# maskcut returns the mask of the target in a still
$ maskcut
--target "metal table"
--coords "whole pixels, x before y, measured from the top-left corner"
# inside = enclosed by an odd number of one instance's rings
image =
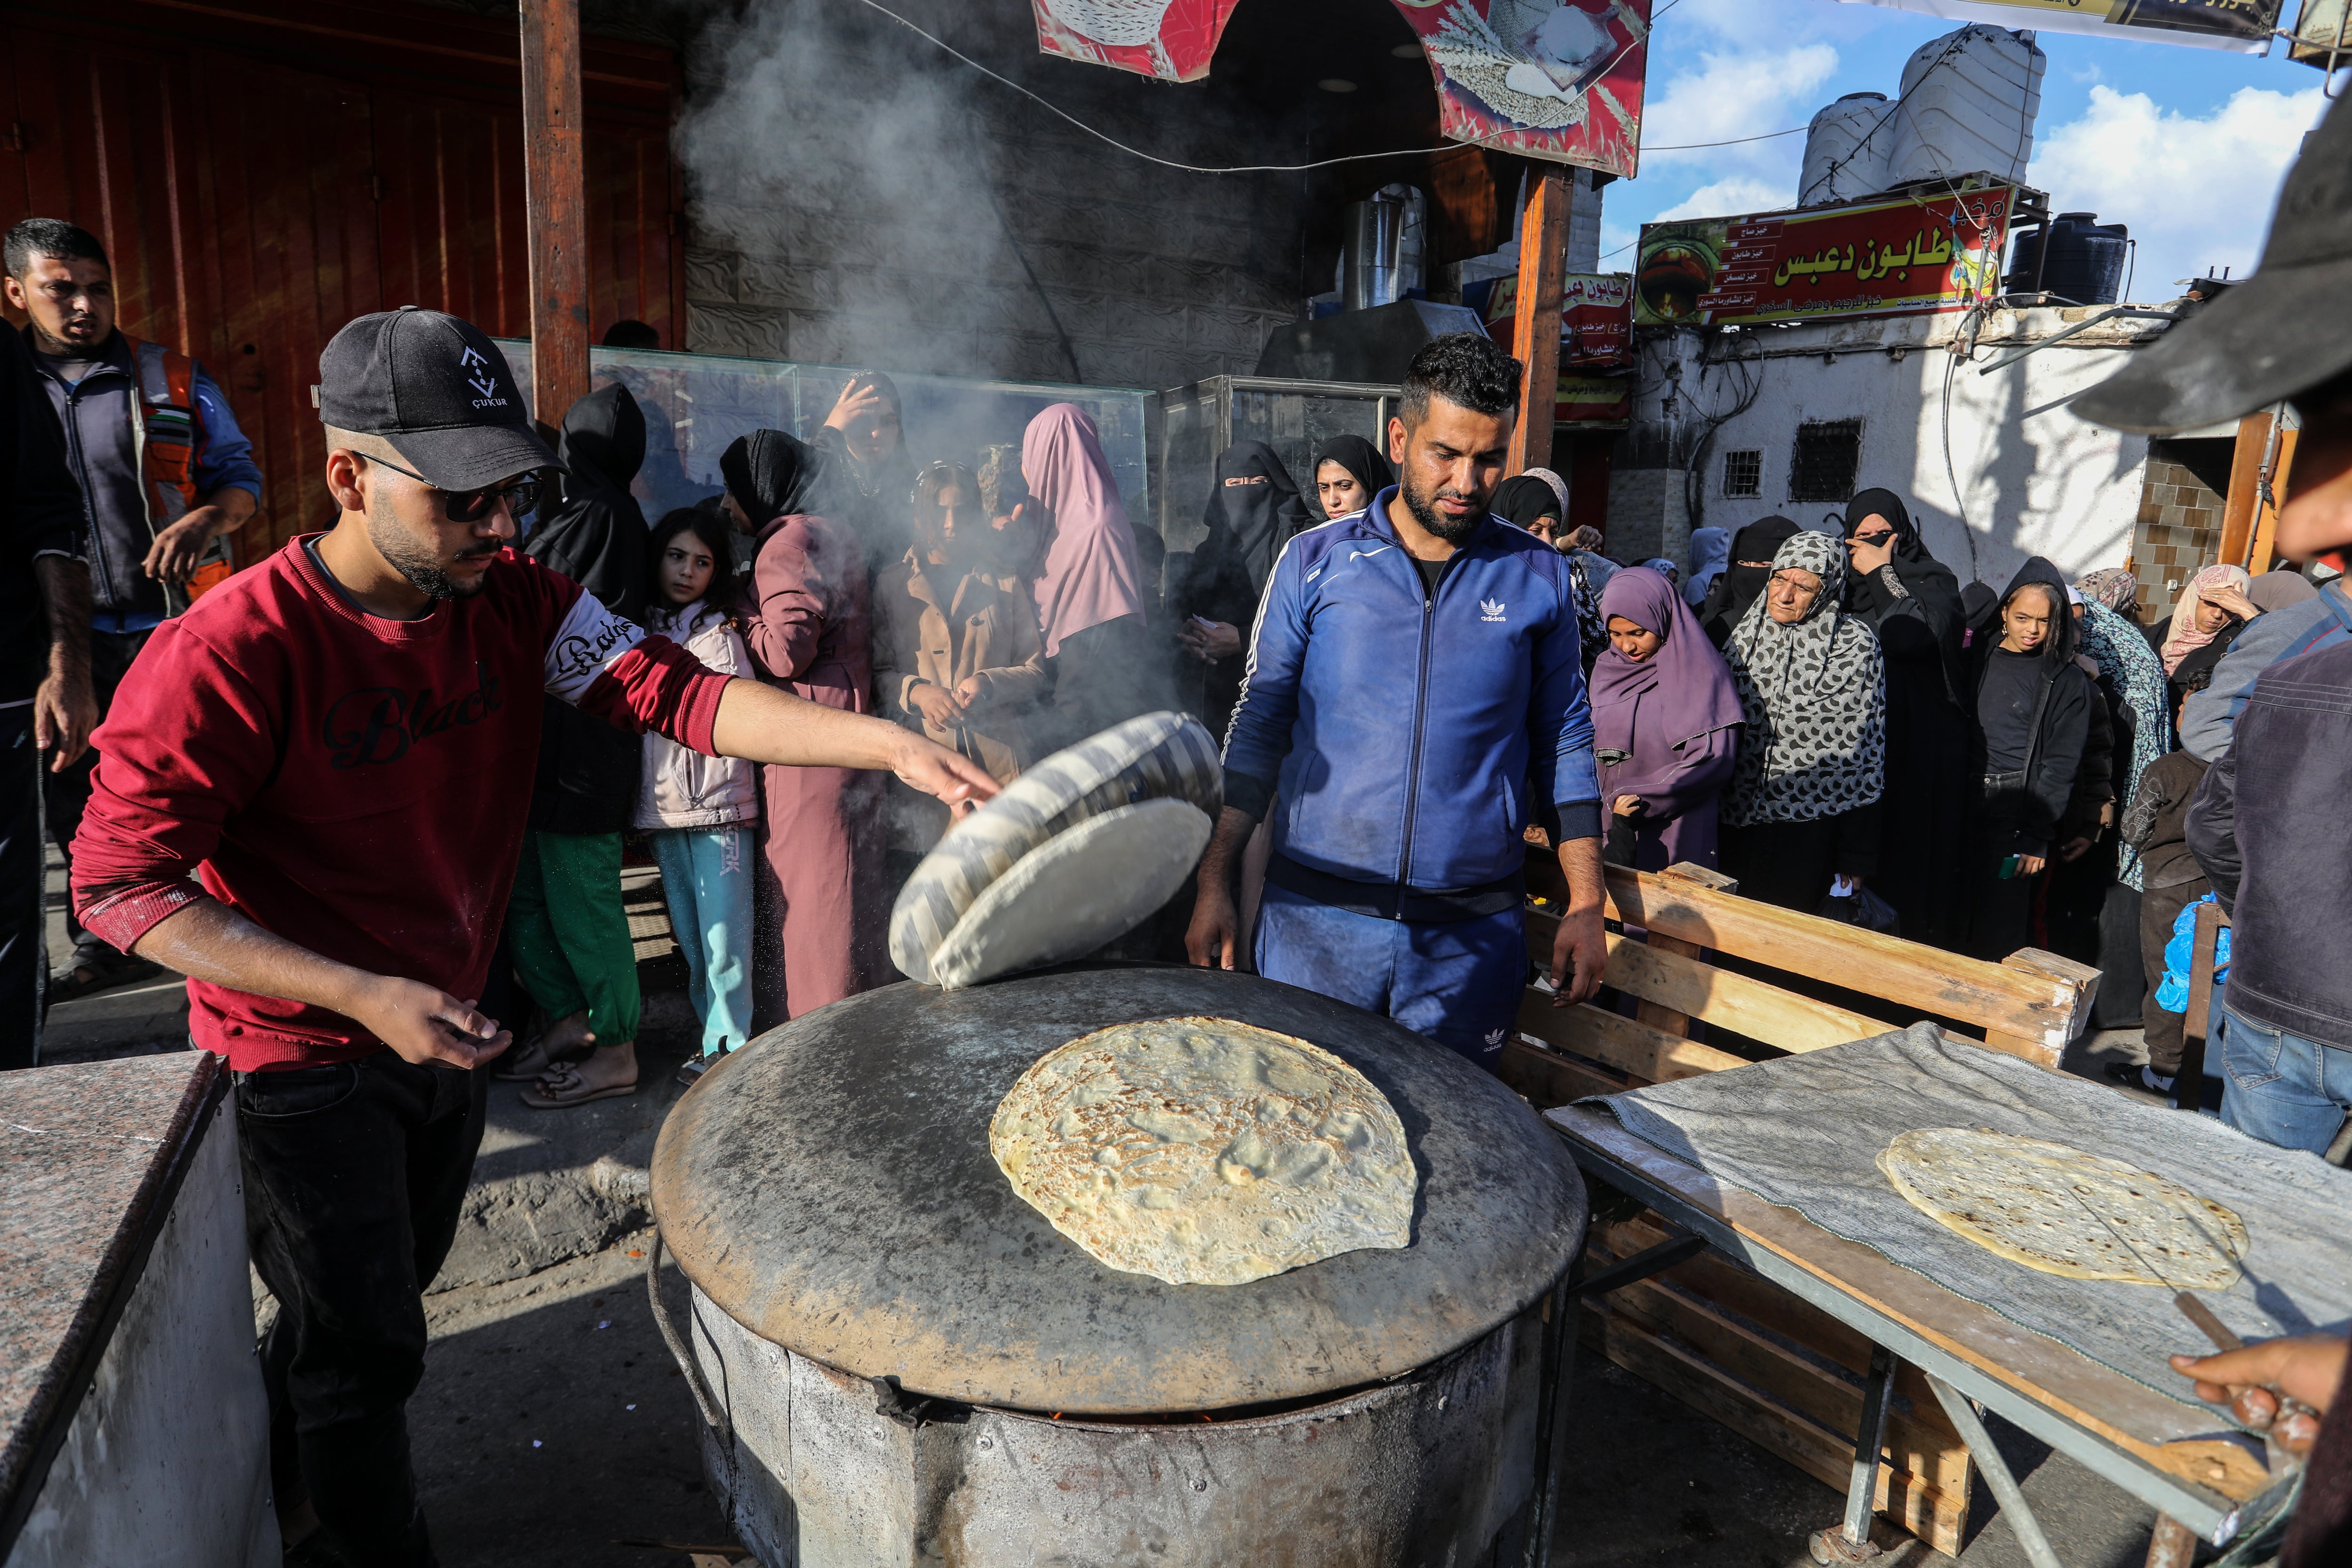
[[[1622,1262],[1583,1284],[1594,1294],[1657,1273],[1709,1245],[1865,1336],[1874,1347],[1843,1525],[1815,1539],[1817,1560],[1860,1561],[1871,1554],[1867,1531],[1892,1384],[1901,1361],[1921,1367],[2036,1568],[2059,1568],[2056,1558],[1973,1406],[1983,1405],[2159,1510],[2162,1515],[2149,1555],[2150,1568],[2188,1568],[2196,1536],[2221,1545],[2275,1505],[2294,1477],[2272,1477],[2258,1444],[2226,1427],[2220,1415],[2175,1401],[1895,1264],[1872,1247],[1847,1240],[1746,1190],[1721,1182],[1624,1130],[1607,1113],[1573,1105],[1545,1112],[1584,1172],[1654,1208],[1685,1236]],[[1564,1398],[1569,1380],[1564,1363],[1552,1398]]]

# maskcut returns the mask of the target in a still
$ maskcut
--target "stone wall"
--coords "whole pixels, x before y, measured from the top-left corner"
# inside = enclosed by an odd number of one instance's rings
[[[2142,618],[2151,623],[2167,616],[2191,576],[2218,557],[2226,499],[2178,458],[2186,454],[2165,450],[2177,443],[2159,443],[2150,455],[2131,545],[2130,566],[2141,581]]]

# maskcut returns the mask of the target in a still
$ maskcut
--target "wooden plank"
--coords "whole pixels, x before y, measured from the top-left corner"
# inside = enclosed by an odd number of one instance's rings
[[[2016,951],[2002,961],[2002,966],[2050,984],[2053,1005],[2063,1001],[2069,1008],[2064,1025],[2046,1028],[2038,1038],[1988,1030],[1987,1046],[2041,1062],[2045,1067],[2057,1069],[2066,1044],[2086,1027],[2100,976],[2099,970],[2041,949],[2028,948]]]
[[[1872,1344],[1864,1335],[1780,1286],[1710,1249],[1655,1277],[1723,1313],[1791,1342],[1814,1356],[1845,1369],[1859,1383],[1870,1367]],[[1646,1210],[1633,1220],[1594,1226],[1593,1245],[1613,1257],[1627,1257],[1671,1238],[1655,1215]],[[1911,1402],[1922,1424],[1951,1429],[1921,1370],[1906,1363],[1896,1375],[1896,1392]]]
[[[1648,946],[1612,933],[1606,984],[1647,1001],[1790,1052],[1805,1052],[1887,1033],[1898,1026],[1800,996],[1761,981],[1727,972],[1667,949],[1668,942],[1689,946],[1653,931]]]
[[[2266,412],[2243,416],[2238,426],[2216,560],[2223,563],[2242,563],[2249,555],[2259,503],[2259,472],[2270,444],[2272,416]]]
[[[1663,1032],[1586,1003],[1562,1009],[1552,1005],[1552,994],[1530,987],[1523,991],[1517,1029],[1538,1039],[1651,1082],[1669,1081],[1750,1065],[1745,1058]]]
[[[1557,405],[1564,282],[1573,185],[1564,171],[1552,167],[1538,175],[1522,217],[1513,353],[1523,367],[1519,416],[1510,438],[1507,473],[1513,475],[1550,463]]]
[[[1496,1071],[1505,1085],[1527,1099],[1539,1112],[1588,1096],[1617,1093],[1636,1084],[1588,1063],[1560,1055],[1518,1038],[1507,1040]]]
[[[529,241],[533,409],[539,420],[559,427],[572,404],[589,391],[589,287],[579,0],[523,0],[520,6],[524,143]]]
[[[1862,1419],[1864,1389],[1862,1381],[1832,1373],[1675,1290],[1645,1281],[1611,1294],[1610,1302],[1641,1325],[1845,1439],[1844,1447],[1850,1454]],[[1940,1428],[1921,1419],[1917,1404],[1889,1414],[1884,1453],[1888,1461],[1947,1494],[1967,1487],[1969,1458],[1965,1442],[1945,1424]],[[1928,1407],[1942,1416],[1941,1406],[1930,1398]]]
[[[1620,1312],[1602,1319],[1603,1346],[1610,1360],[1843,1493],[1851,1467],[1853,1441],[1762,1395],[1697,1356],[1648,1332]],[[1873,1510],[1948,1554],[1958,1554],[1967,1506],[1966,1497],[1951,1498],[1907,1472],[1888,1465],[1879,1469]]]
[[[2277,558],[2275,535],[2279,516],[2278,500],[2287,493],[2299,437],[2299,428],[2282,430],[2270,479],[2272,500],[2259,506],[2254,536],[2246,563],[2249,572],[2257,576],[2271,570]]]
[[[2248,1500],[2271,1484],[2263,1462],[2233,1443],[2210,1439],[2218,1423],[2210,1414],[2158,1393],[2044,1336],[2024,1332],[1992,1309],[1950,1292],[1862,1244],[1846,1240],[1743,1189],[1724,1184],[1625,1131],[1606,1115],[1570,1107],[1549,1111],[1546,1118],[1573,1140],[1722,1221],[1749,1244],[1779,1257],[1986,1375],[2163,1471],[2234,1500]]]
[[[1686,878],[1666,877],[1606,867],[1610,917],[1690,942],[1999,1033],[2008,1041],[2034,1041],[2045,1049],[2061,1049],[2071,1037],[2079,1000],[2074,985],[2053,975],[1980,961],[1704,887]],[[1550,897],[1565,897],[1555,865],[1545,878],[1546,860],[1531,855],[1527,865],[1530,891]]]

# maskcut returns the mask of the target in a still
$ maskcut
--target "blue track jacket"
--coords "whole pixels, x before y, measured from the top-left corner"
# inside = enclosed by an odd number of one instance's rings
[[[1520,871],[1531,798],[1559,805],[1563,837],[1597,837],[1601,826],[1591,727],[1567,557],[1517,526],[1491,514],[1451,560],[1433,601],[1388,520],[1391,486],[1365,510],[1294,536],[1276,563],[1253,629],[1245,678],[1224,746],[1226,803],[1261,817],[1278,788],[1274,849],[1302,867],[1352,881],[1439,892],[1496,883]]]

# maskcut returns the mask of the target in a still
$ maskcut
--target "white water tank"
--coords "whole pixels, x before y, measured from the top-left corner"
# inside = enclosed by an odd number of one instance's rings
[[[1818,111],[1810,123],[1802,161],[1797,205],[1803,206],[1848,200],[1885,190],[1893,131],[1879,129],[1890,108],[1886,95],[1876,91],[1847,94]]]
[[[2022,181],[2029,159],[2047,58],[2028,34],[1973,24],[1920,47],[1909,59],[1902,76],[1902,98],[1880,140],[1891,140],[1886,184],[1893,186],[1982,171],[2007,181]]]

